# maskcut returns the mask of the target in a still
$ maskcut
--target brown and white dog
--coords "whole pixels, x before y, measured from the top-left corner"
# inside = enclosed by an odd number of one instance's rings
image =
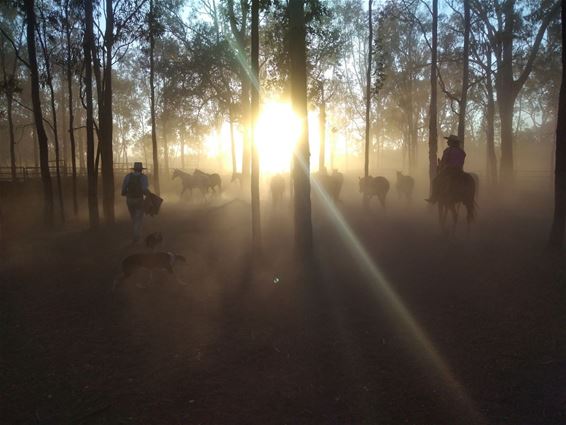
[[[123,260],[121,264],[122,271],[114,280],[113,291],[119,283],[123,282],[133,274],[137,270],[144,269],[149,271],[149,283],[152,279],[153,271],[158,270],[164,270],[174,275],[173,266],[177,263],[186,263],[185,257],[169,252],[148,252],[144,253],[137,253],[130,255]],[[180,280],[175,276],[177,283],[184,285],[187,285]]]

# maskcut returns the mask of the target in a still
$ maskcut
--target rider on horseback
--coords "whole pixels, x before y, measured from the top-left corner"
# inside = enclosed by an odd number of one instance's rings
[[[433,204],[437,202],[439,194],[448,191],[450,188],[451,182],[463,174],[463,167],[466,155],[464,151],[460,146],[461,142],[458,137],[454,135],[450,135],[449,137],[445,137],[447,140],[448,147],[444,150],[442,158],[439,163],[438,172],[432,183],[432,190],[431,197],[425,201]]]

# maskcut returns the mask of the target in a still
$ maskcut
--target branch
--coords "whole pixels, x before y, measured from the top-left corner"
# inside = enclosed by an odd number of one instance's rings
[[[3,28],[0,27],[0,31],[2,34],[9,42],[12,46],[14,50],[16,56],[26,67],[30,68],[30,66],[28,62],[19,55],[19,52],[17,47],[15,43],[9,35],[5,32]]]
[[[121,26],[117,26],[115,35],[115,39],[118,39],[121,34],[122,29],[126,26],[126,25],[137,13],[146,2],[148,0],[141,0],[136,6],[132,12],[122,21],[122,25]]]
[[[461,99],[457,97],[446,89],[446,86],[443,80],[441,73],[439,71],[441,70],[438,70],[437,74],[441,89],[446,96],[453,102],[460,104],[461,100]]]
[[[15,98],[12,100],[18,105],[29,112],[33,113],[33,109],[22,103]],[[50,127],[52,131],[54,130],[53,126],[50,121],[49,121],[44,117],[42,117],[42,121],[43,121]]]
[[[560,9],[561,2],[556,2],[552,10],[548,13],[546,17],[541,24],[531,51],[526,65],[518,80],[513,82],[513,96],[516,97],[518,93],[526,81],[531,71],[537,54],[545,32],[552,19],[557,15]]]

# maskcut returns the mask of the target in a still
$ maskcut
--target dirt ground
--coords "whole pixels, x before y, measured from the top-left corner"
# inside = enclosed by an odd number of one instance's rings
[[[146,219],[144,233],[160,230],[165,238],[162,249],[187,256],[187,266],[177,266],[177,274],[189,285],[181,286],[165,273],[159,273],[146,289],[135,287],[148,276],[143,271],[113,292],[112,283],[123,257],[144,247],[129,247],[130,224],[122,209],[118,224],[91,232],[78,223],[52,232],[34,233],[4,244],[0,269],[0,424],[502,424],[566,424],[566,293],[566,257],[544,252],[551,207],[547,196],[521,196],[499,203],[480,201],[479,217],[467,238],[463,228],[451,239],[440,233],[435,214],[419,197],[410,206],[392,196],[387,212],[374,203],[366,213],[353,185],[335,210],[317,199],[312,211],[317,261],[305,270],[293,260],[291,210],[288,202],[275,210],[267,200],[263,213],[263,256],[250,256],[250,205],[228,194],[206,205],[168,198],[159,217]]]

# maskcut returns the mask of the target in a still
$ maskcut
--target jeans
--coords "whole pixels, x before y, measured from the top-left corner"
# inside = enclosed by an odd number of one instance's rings
[[[143,204],[143,198],[127,198],[127,205],[133,224],[133,238],[134,242],[140,241],[141,233],[141,228],[143,220],[144,213]]]

